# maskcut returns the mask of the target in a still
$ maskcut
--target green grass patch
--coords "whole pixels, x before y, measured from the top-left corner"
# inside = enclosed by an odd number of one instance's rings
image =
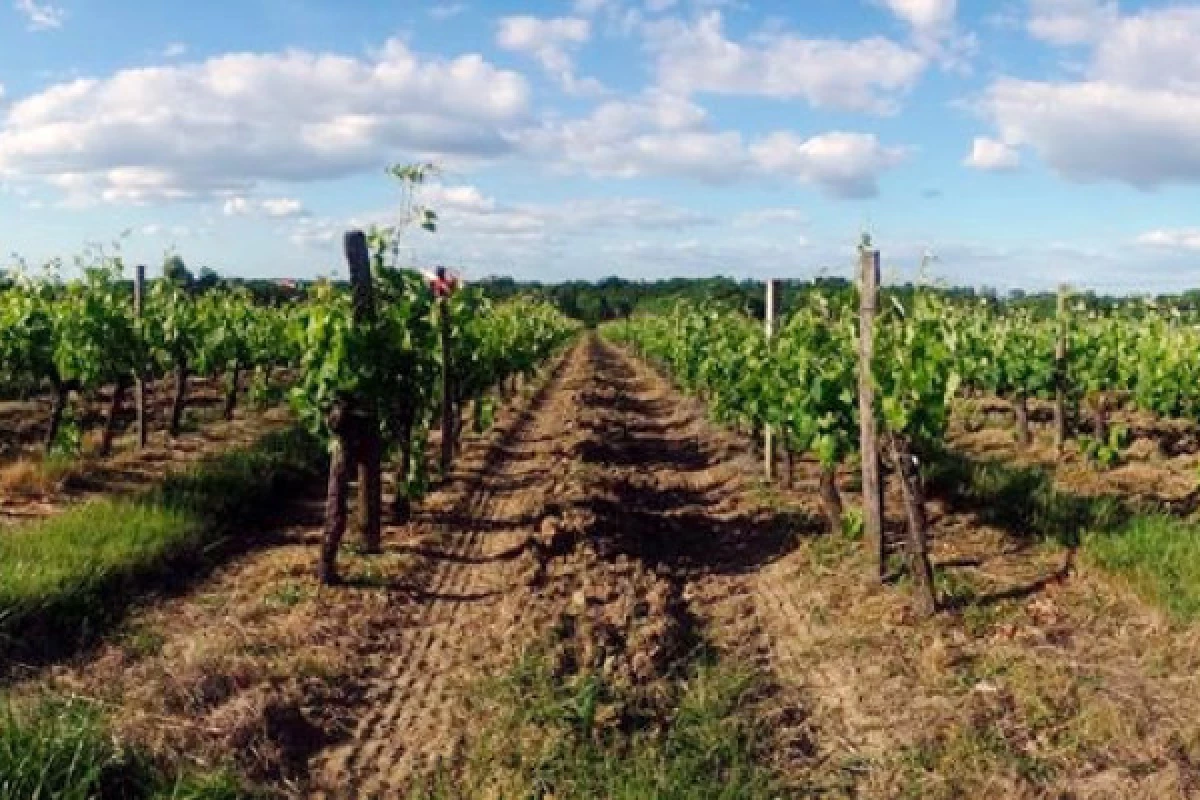
[[[28,708],[18,710],[6,703],[0,706],[0,796],[8,800],[202,800],[245,800],[253,796],[242,788],[234,777],[227,772],[167,774],[142,753],[118,745],[110,734],[102,715],[87,703],[46,699]]]
[[[1088,562],[1125,580],[1143,599],[1164,609],[1176,620],[1187,622],[1200,618],[1200,524],[1159,512],[1145,511],[1118,496],[1086,497],[1055,489],[1050,472],[1038,467],[1016,467],[996,462],[976,462],[951,454],[939,459],[928,471],[932,488],[955,504],[972,508],[984,521],[1004,528],[1016,536],[1056,542],[1064,546],[1077,547]]]
[[[274,508],[271,501],[285,491],[299,487],[319,474],[325,454],[317,441],[298,429],[267,435],[255,446],[213,457],[188,470],[169,476],[160,486],[141,497],[94,500],[47,519],[6,532],[0,539],[0,651],[28,660],[67,652],[112,626],[142,589],[189,582],[227,554],[249,544],[248,531]]]
[[[1088,561],[1122,578],[1143,598],[1161,607],[1177,620],[1187,622],[1200,618],[1200,525],[1164,515],[1133,517],[1118,531],[1089,533],[1084,539],[1083,552]]]
[[[993,461],[978,462],[955,454],[940,454],[927,469],[927,478],[933,492],[946,498],[956,505],[974,510],[983,522],[1003,528],[1019,538],[1053,540],[1065,546],[1077,546],[1087,531],[1110,531],[1118,529],[1131,518],[1131,510],[1121,498],[1114,496],[1085,497],[1055,488],[1052,475],[1040,467],[1017,467]]]
[[[602,797],[611,800],[766,800],[784,795],[764,760],[769,734],[756,720],[750,706],[754,680],[746,673],[706,663],[694,665],[689,674],[675,684],[667,718],[632,720],[617,712],[627,699],[597,675],[585,673],[568,676],[556,675],[545,657],[528,655],[507,675],[485,685],[479,692],[475,718],[486,724],[474,736],[460,774],[441,773],[411,795],[416,800],[499,797],[553,797],[557,800],[589,800]]]

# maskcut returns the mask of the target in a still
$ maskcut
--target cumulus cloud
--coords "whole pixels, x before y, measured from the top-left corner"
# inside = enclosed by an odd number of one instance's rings
[[[496,68],[476,54],[448,60],[419,58],[400,40],[391,40],[367,59],[294,50],[283,53],[226,55],[195,64],[123,70],[106,79],[82,79],[56,85],[12,104],[0,118],[0,177],[37,179],[105,199],[142,201],[200,196],[220,190],[244,192],[267,180],[307,181],[341,177],[385,164],[399,153],[443,159],[496,157],[512,151],[511,130],[528,124],[529,88],[520,74]]]
[[[985,171],[1011,171],[1020,166],[1020,155],[1015,149],[1002,142],[985,137],[975,137],[970,153],[963,162],[966,166]]]
[[[1001,140],[1011,146],[1029,146],[1058,174],[1075,181],[1115,180],[1143,189],[1200,180],[1200,8],[1154,9],[1114,20],[1102,40],[1094,43],[1084,76],[1079,80],[1039,81],[1003,77],[992,82],[978,104],[984,116],[993,122]]]
[[[972,34],[961,31],[957,23],[957,0],[875,0],[910,27],[914,46],[919,52],[940,63],[943,67],[965,71],[970,57],[976,52],[978,45],[976,37]]]
[[[635,99],[606,102],[585,118],[549,124],[529,134],[525,145],[534,152],[551,154],[559,169],[615,178],[674,177],[721,185],[747,181],[794,180],[813,186],[836,198],[860,198],[875,195],[879,175],[902,162],[906,152],[901,148],[885,147],[874,134],[831,132],[805,138],[783,130],[747,143],[740,132],[715,129],[706,111],[687,98],[668,92],[652,90]]]
[[[790,176],[804,183],[815,185],[833,196],[844,198],[865,198],[878,194],[878,178],[881,173],[900,164],[907,155],[904,148],[884,147],[874,134],[831,132],[804,139],[790,133],[775,133],[752,146],[750,150],[757,165],[764,171]]]
[[[952,25],[955,19],[957,4],[957,0],[881,0],[884,6],[916,30],[935,32],[944,30]]]
[[[589,20],[579,17],[544,18],[522,15],[503,18],[498,22],[497,45],[506,50],[530,55],[568,92],[581,94],[601,92],[603,87],[594,79],[577,79],[574,70],[574,53],[591,38],[591,24]]]
[[[606,177],[634,178],[650,175],[685,177],[711,182],[734,182],[745,165],[740,134],[733,132],[716,132],[711,129],[706,112],[691,101],[671,93],[652,91],[640,97],[603,103],[590,114],[582,118],[550,122],[526,134],[525,147],[531,153],[546,154],[559,169]]]
[[[1117,22],[1118,8],[1115,0],[1031,0],[1027,29],[1032,37],[1059,46],[1083,44],[1098,41]]]
[[[35,31],[41,31],[61,28],[66,19],[67,15],[63,8],[47,3],[40,3],[35,0],[14,0],[14,9],[26,18],[28,29]]]
[[[1136,240],[1137,244],[1150,247],[1193,252],[1200,251],[1200,228],[1187,228],[1183,229],[1161,229],[1149,231],[1138,236]]]
[[[817,107],[886,113],[895,111],[898,97],[911,89],[928,64],[926,55],[879,36],[850,42],[832,39],[807,39],[792,35],[764,34],[747,43],[732,42],[724,33],[722,13],[712,10],[690,24],[673,18],[647,25],[647,43],[656,59],[659,84],[667,90],[684,94],[700,92],[803,100]]]
[[[283,197],[258,200],[238,195],[227,198],[224,202],[222,207],[223,213],[227,216],[237,216],[260,215],[277,219],[292,218],[310,216],[308,212],[300,201],[296,199]]]

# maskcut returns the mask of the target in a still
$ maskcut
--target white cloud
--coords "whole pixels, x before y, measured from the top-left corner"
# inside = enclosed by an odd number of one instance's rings
[[[462,3],[439,3],[430,7],[428,13],[430,17],[436,20],[442,21],[459,16],[467,10],[466,4]]]
[[[1148,90],[1095,81],[1059,84],[1005,79],[994,83],[983,100],[986,113],[994,119],[1005,142],[1030,145],[1048,165],[1065,177],[1077,181],[1115,180],[1148,190],[1165,184],[1200,181],[1200,95],[1160,90]]]
[[[715,130],[706,112],[692,101],[670,92],[650,91],[635,99],[604,103],[586,118],[550,123],[526,136],[526,150],[549,157],[551,163],[562,171],[581,171],[595,176],[631,179],[650,176],[677,177],[719,185],[751,181],[790,179],[815,186],[829,195],[842,198],[860,198],[876,194],[878,175],[903,161],[904,150],[882,146],[875,135],[839,132],[827,133],[803,139],[791,132],[777,132],[748,144],[740,132]]]
[[[1115,0],[1031,0],[1030,16],[1027,23],[1027,29],[1034,38],[1059,46],[1083,44],[1100,40],[1118,19],[1118,8]]]
[[[1147,190],[1173,183],[1200,182],[1200,8],[1168,8],[1151,10],[1113,20],[1102,40],[1094,43],[1084,76],[1077,80],[1041,81],[999,77],[983,94],[978,109],[995,125],[998,139],[1013,147],[1028,146],[1059,174],[1074,181],[1114,180]]]
[[[582,17],[544,18],[523,15],[503,18],[499,20],[496,39],[498,46],[506,50],[531,55],[566,91],[577,94],[597,93],[603,89],[594,79],[578,79],[574,73],[574,53],[591,38],[591,22]]]
[[[1135,239],[1137,244],[1150,247],[1193,252],[1200,251],[1200,228],[1186,228],[1184,229],[1160,229],[1146,232]]]
[[[986,137],[975,137],[971,152],[964,161],[964,165],[984,171],[1012,171],[1020,166],[1020,156],[1017,150],[1002,142]]]
[[[188,48],[186,44],[182,42],[173,42],[165,46],[162,52],[162,58],[171,59],[182,57],[188,52]]]
[[[266,215],[273,218],[287,218],[305,215],[308,213],[301,202],[293,198],[270,198],[261,201],[261,208]]]
[[[311,216],[298,199],[284,197],[259,200],[239,195],[227,197],[222,206],[223,214],[227,216],[239,216],[260,215],[277,219],[293,218]]]
[[[929,58],[935,60],[945,68],[966,71],[970,57],[978,50],[978,39],[972,34],[962,32],[957,23],[957,0],[875,0],[911,28],[914,48]]]
[[[123,70],[108,78],[79,80],[59,84],[12,104],[0,120],[0,177],[44,180],[82,193],[117,200],[179,199],[222,191],[245,192],[264,181],[310,181],[344,176],[379,166],[399,157],[426,157],[444,160],[496,157],[512,151],[512,130],[529,125],[529,88],[520,74],[497,69],[476,54],[448,60],[419,58],[402,42],[393,39],[367,59],[294,50],[275,54],[232,54],[189,65]]]
[[[250,214],[252,210],[252,205],[245,197],[239,196],[236,196],[226,199],[223,205],[223,213],[227,216],[242,216]]]
[[[433,184],[422,189],[421,201],[439,212],[439,233],[431,236],[415,231],[403,238],[402,252],[421,253],[447,261],[458,259],[485,261],[495,266],[497,258],[521,252],[529,258],[563,258],[582,241],[589,241],[589,252],[599,249],[595,242],[609,242],[616,236],[678,233],[690,229],[716,229],[720,220],[700,212],[675,206],[650,198],[620,198],[585,199],[553,204],[501,204],[474,186]],[[291,227],[290,239],[298,245],[319,248],[331,246],[345,229],[396,223],[395,211],[383,210],[344,219],[297,219]]]
[[[66,11],[60,7],[47,3],[40,3],[35,0],[14,0],[14,9],[27,18],[27,25],[30,30],[39,31],[57,29],[63,25],[67,16]]]
[[[843,198],[866,198],[878,194],[878,175],[902,162],[906,156],[905,149],[884,147],[874,134],[832,132],[804,139],[789,133],[775,133],[749,148],[758,167],[767,172],[791,176],[804,183],[815,185],[830,195]]]
[[[930,32],[944,31],[954,23],[957,7],[957,0],[881,0],[884,6],[916,30]]]
[[[1095,50],[1091,74],[1096,79],[1123,85],[1195,93],[1200,92],[1200,7],[1162,9],[1122,19],[1119,24],[1111,28]]]
[[[670,93],[651,91],[640,97],[603,103],[586,117],[549,123],[525,135],[526,152],[546,158],[559,170],[584,172],[597,176],[627,178],[655,175],[685,177],[711,182],[735,182],[746,166],[740,134],[734,132],[720,133],[711,130],[705,111],[687,99]]]
[[[804,100],[818,107],[887,113],[895,111],[898,97],[911,89],[929,63],[925,55],[881,37],[849,41],[829,39],[807,39],[792,35],[764,34],[748,43],[733,42],[724,35],[722,13],[712,10],[689,25],[678,20],[668,20],[648,25],[648,45],[656,58],[659,84],[668,90],[686,94],[701,92]]]

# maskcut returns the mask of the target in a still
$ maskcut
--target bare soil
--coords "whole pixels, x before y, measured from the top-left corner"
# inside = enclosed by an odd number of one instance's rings
[[[1105,577],[1073,563],[1063,549],[1038,544],[933,500],[934,554],[952,608],[927,621],[916,618],[905,584],[880,584],[861,543],[820,532],[815,464],[800,462],[796,487],[785,491],[761,485],[752,449],[738,437],[716,430],[654,371],[595,338],[586,338],[499,416],[492,432],[468,439],[452,476],[422,504],[409,524],[386,527],[384,556],[343,555],[347,586],[323,590],[313,580],[319,489],[293,502],[261,548],[220,570],[189,594],[148,605],[99,651],[40,674],[20,691],[55,691],[93,698],[111,708],[121,737],[147,745],[165,759],[226,763],[292,797],[394,799],[436,768],[454,774],[480,721],[470,717],[469,688],[508,669],[525,649],[555,634],[557,661],[594,668],[642,695],[651,710],[684,654],[703,643],[763,674],[760,710],[770,724],[775,764],[798,797],[966,797],[1179,798],[1200,796],[1200,650],[1195,628],[1175,626]],[[857,501],[844,474],[845,499]]]

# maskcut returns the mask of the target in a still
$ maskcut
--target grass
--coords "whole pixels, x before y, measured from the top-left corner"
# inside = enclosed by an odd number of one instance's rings
[[[90,704],[46,699],[27,709],[17,709],[6,703],[0,711],[0,795],[7,800],[163,800],[242,800],[251,797],[230,774],[223,772],[168,775],[143,754],[117,745],[108,731],[102,715]]]
[[[510,673],[483,686],[476,700],[477,719],[487,721],[470,744],[461,775],[439,774],[411,795],[414,800],[484,797],[552,797],[556,800],[582,800],[602,797],[611,800],[767,800],[783,794],[763,760],[769,736],[750,709],[754,680],[746,673],[707,663],[694,664],[686,680],[676,683],[667,719],[632,721],[619,712],[625,698],[595,674],[557,675],[543,656],[529,654]]]
[[[1131,511],[1120,498],[1113,496],[1086,497],[1056,489],[1051,473],[1039,467],[1017,467],[993,461],[977,462],[956,454],[941,454],[929,469],[928,481],[932,489],[955,505],[968,507],[976,512],[984,523],[1004,528],[1019,538],[1052,540],[1069,547],[1079,546],[1086,531],[1115,531],[1131,517]]]
[[[39,456],[25,456],[0,469],[0,490],[7,494],[28,497],[38,497],[50,494],[64,486],[79,475],[83,468],[78,458],[72,456],[52,453]]]
[[[188,470],[168,476],[161,485],[141,497],[100,499],[6,533],[0,540],[0,649],[28,659],[70,650],[117,622],[130,602],[144,588],[191,580],[224,554],[247,543],[246,531],[272,509],[270,499],[317,476],[324,455],[318,443],[306,434],[295,429],[266,436],[256,446],[210,458]]]
[[[1109,533],[1089,533],[1084,540],[1083,552],[1089,562],[1120,576],[1142,597],[1164,609],[1175,619],[1186,622],[1200,618],[1200,526],[1181,519],[1162,515],[1134,517],[1118,531]]]
[[[984,522],[1002,527],[1019,537],[1054,541],[1066,547],[1078,547],[1085,560],[1127,582],[1143,599],[1167,611],[1177,621],[1188,622],[1200,618],[1200,524],[1156,511],[1136,511],[1119,496],[1084,497],[1056,489],[1050,472],[1038,467],[1016,467],[996,462],[974,462],[951,454],[931,469],[930,484],[956,504],[966,505],[977,511]]]

